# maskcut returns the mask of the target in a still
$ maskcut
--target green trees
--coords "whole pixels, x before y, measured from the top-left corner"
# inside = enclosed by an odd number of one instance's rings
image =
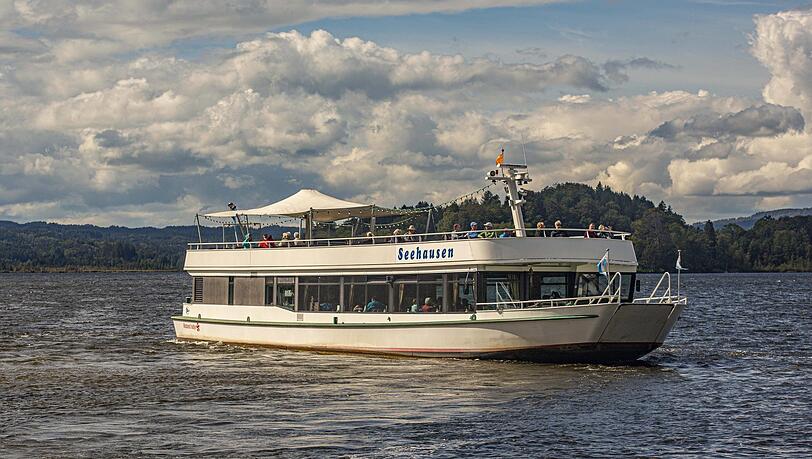
[[[731,224],[719,229],[707,221],[702,229],[690,226],[664,202],[655,205],[644,197],[615,192],[600,184],[595,189],[582,184],[566,183],[549,187],[537,192],[528,192],[524,209],[528,227],[533,228],[541,219],[551,228],[556,220],[561,220],[564,227],[585,228],[591,223],[610,226],[615,230],[631,232],[641,271],[673,270],[677,249],[682,249],[682,265],[692,272],[751,271],[812,271],[812,216],[760,219],[750,231]],[[0,271],[77,270],[83,269],[178,270],[182,268],[186,243],[197,240],[197,232],[194,226],[157,228],[101,228],[89,225],[61,225],[38,222],[22,224],[0,221]],[[509,203],[487,190],[480,199],[471,198],[435,211],[438,231],[449,231],[455,222],[467,229],[470,221],[477,221],[481,225],[490,220],[498,227],[512,225]],[[203,240],[218,241],[223,237],[220,228],[203,228]],[[421,232],[425,228],[426,214],[421,213],[411,220]],[[341,227],[330,234],[349,236],[349,227]],[[383,224],[401,221],[401,216],[378,221]],[[269,230],[277,239],[282,229],[277,227]],[[429,207],[429,203],[421,202],[414,207]],[[378,233],[389,234],[391,227]]]

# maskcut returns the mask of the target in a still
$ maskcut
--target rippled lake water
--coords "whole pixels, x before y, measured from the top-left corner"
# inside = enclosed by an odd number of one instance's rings
[[[512,362],[417,359],[328,354],[223,345],[175,342],[170,316],[178,312],[191,284],[186,274],[0,274],[0,453],[3,457],[164,455],[255,456],[377,456],[398,457],[521,456],[692,455],[710,457],[812,456],[812,274],[684,275],[682,289],[689,297],[689,306],[665,345],[635,366],[551,365]],[[655,282],[657,277],[645,276],[643,285]]]

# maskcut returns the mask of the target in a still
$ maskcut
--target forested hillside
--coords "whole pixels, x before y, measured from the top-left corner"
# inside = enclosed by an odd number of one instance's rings
[[[683,251],[682,265],[693,272],[744,271],[812,271],[812,216],[760,219],[750,231],[732,224],[718,229],[709,221],[701,229],[686,224],[683,218],[662,202],[657,205],[643,197],[618,193],[600,185],[596,189],[582,184],[566,183],[527,193],[525,213],[529,227],[542,219],[550,228],[555,220],[561,220],[565,227],[586,227],[590,223],[609,225],[616,230],[631,232],[642,271],[673,270],[677,248]],[[88,225],[63,225],[39,222],[23,224],[0,221],[0,271],[81,270],[178,270],[182,268],[186,243],[198,240],[195,226],[152,228],[99,227]],[[497,225],[510,225],[510,209],[502,198],[486,191],[480,199],[472,198],[434,211],[439,231],[449,230],[454,222],[467,226],[470,221],[482,223],[490,221]],[[221,228],[203,228],[204,241],[222,240]],[[403,225],[414,222],[422,232],[425,228],[424,213]],[[378,222],[382,225],[404,220],[395,218]],[[388,234],[392,228],[381,228],[377,234]],[[280,227],[267,230],[278,237]],[[338,234],[347,234],[349,228],[338,228]],[[429,207],[427,203],[420,202],[414,207]],[[322,227],[316,231],[318,235],[327,230]],[[233,240],[233,233],[226,238]]]
[[[582,184],[567,183],[548,187],[538,192],[531,192],[526,195],[525,215],[529,226],[542,219],[550,228],[555,220],[561,220],[564,227],[586,227],[590,223],[609,225],[615,230],[631,231],[641,270],[648,271],[674,270],[677,249],[682,249],[682,266],[693,272],[747,271],[812,271],[812,215],[777,219],[763,218],[749,231],[735,225],[729,225],[717,230],[710,221],[700,228],[687,225],[683,218],[663,202],[656,205],[645,198],[616,192],[599,184],[595,189]],[[464,225],[471,221],[508,223],[510,219],[509,206],[497,196],[486,192],[481,199],[472,199],[448,207],[442,213],[439,228],[447,231],[455,221]]]

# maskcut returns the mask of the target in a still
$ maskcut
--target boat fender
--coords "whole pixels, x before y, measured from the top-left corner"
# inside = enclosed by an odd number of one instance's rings
[[[476,320],[476,315],[475,313],[470,316],[470,320]]]
[[[387,321],[391,322],[391,317],[387,317]]]

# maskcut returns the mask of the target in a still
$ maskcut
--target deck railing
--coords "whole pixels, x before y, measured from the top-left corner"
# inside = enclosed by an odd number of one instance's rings
[[[492,230],[485,230],[450,232],[418,233],[413,234],[360,236],[305,239],[282,239],[270,241],[233,241],[188,243],[189,250],[216,249],[264,249],[265,243],[274,248],[347,246],[348,245],[376,245],[418,242],[447,241],[473,239],[498,239],[515,237],[516,229],[508,228],[496,228]],[[592,238],[625,240],[631,233],[619,231],[603,231],[574,228],[562,228],[541,230],[529,229],[524,230],[531,237],[548,237],[586,239]],[[484,237],[483,234],[494,233],[493,237]],[[587,236],[593,233],[595,237]],[[478,234],[473,237],[472,233]]]
[[[610,279],[607,286],[601,295],[564,298],[557,298],[534,300],[508,300],[493,302],[476,302],[476,310],[503,310],[530,309],[569,306],[585,306],[601,304],[620,304],[623,300],[622,276],[620,272],[616,272]],[[632,303],[641,304],[687,304],[687,297],[671,295],[670,272],[665,272],[648,297],[636,298]],[[662,286],[664,290],[663,294],[657,296]]]

